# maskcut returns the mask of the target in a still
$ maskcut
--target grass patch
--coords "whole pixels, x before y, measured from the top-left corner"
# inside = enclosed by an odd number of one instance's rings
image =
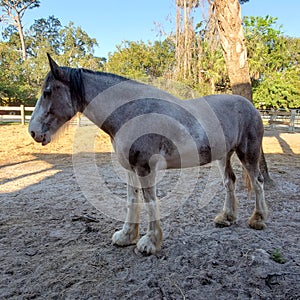
[[[279,249],[275,249],[271,252],[270,257],[271,259],[278,263],[283,264],[285,263],[285,260],[282,253],[281,253]]]

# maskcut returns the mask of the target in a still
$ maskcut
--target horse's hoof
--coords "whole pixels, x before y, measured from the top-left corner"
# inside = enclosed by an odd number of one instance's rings
[[[235,222],[236,218],[237,217],[229,215],[225,212],[223,211],[217,215],[214,220],[215,226],[218,227],[228,227],[232,225]]]
[[[112,239],[113,244],[120,246],[126,246],[134,244],[136,244],[136,243],[138,239],[138,233],[133,231],[134,232],[126,232],[122,229],[114,233]]]
[[[253,229],[259,230],[263,230],[266,229],[267,226],[266,225],[264,222],[251,222],[249,219],[249,226]]]
[[[140,252],[148,255],[153,254],[154,254],[160,250],[161,248],[161,241],[157,241],[157,238],[153,235],[148,233],[139,240],[137,244],[137,248]]]
[[[261,213],[259,213],[255,212],[251,217],[248,222],[250,227],[257,230],[262,230],[266,228],[266,223],[265,225],[264,219],[265,219]]]

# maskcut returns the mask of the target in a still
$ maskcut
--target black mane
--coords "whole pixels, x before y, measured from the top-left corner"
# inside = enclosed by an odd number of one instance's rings
[[[64,71],[66,72],[70,87],[71,96],[73,107],[78,111],[82,113],[86,105],[85,92],[85,88],[84,83],[82,77],[82,72],[83,70],[79,68],[75,68],[63,67]]]

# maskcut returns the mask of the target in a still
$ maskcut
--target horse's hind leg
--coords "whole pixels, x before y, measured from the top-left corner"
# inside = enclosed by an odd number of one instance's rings
[[[249,219],[249,227],[260,230],[266,228],[265,220],[267,219],[268,211],[267,206],[265,200],[263,184],[264,180],[262,175],[259,169],[259,162],[260,148],[256,147],[253,152],[253,149],[249,149],[246,153],[243,151],[238,150],[237,154],[247,172],[250,179],[252,189],[254,189],[256,199],[254,211],[252,215]]]
[[[266,228],[265,220],[267,219],[268,211],[267,206],[265,200],[263,185],[263,177],[260,172],[258,168],[257,167],[258,170],[254,172],[249,173],[249,174],[253,188],[254,189],[256,198],[255,207],[254,211],[252,215],[249,219],[249,226],[252,228],[260,230]]]
[[[139,220],[140,216],[141,196],[141,189],[139,188],[139,184],[137,180],[137,176],[132,172],[128,172],[127,198],[127,213],[126,220],[124,224],[122,229],[114,233],[112,239],[113,243],[121,246],[125,246],[130,245],[136,243],[139,237]]]
[[[223,208],[223,210],[215,217],[214,222],[216,226],[223,227],[230,226],[236,220],[237,210],[237,200],[235,194],[235,184],[236,178],[232,168],[230,160],[232,155],[232,151],[222,160],[218,160],[218,166],[223,179],[224,184],[226,191],[226,196]]]

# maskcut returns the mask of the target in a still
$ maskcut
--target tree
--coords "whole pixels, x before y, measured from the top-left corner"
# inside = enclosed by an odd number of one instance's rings
[[[33,104],[36,99],[36,89],[27,82],[27,76],[24,76],[25,72],[24,66],[24,62],[21,57],[19,52],[7,42],[0,42],[0,101],[1,105],[8,105]]]
[[[98,70],[103,67],[103,64],[105,60],[104,58],[98,58],[94,56],[94,49],[98,44],[96,39],[91,37],[79,26],[76,27],[73,22],[69,22],[69,24],[61,29],[59,33],[60,37],[60,46],[59,50],[60,54],[59,62],[63,65],[74,67],[80,67]]]
[[[43,18],[34,21],[34,22],[30,27],[27,33],[28,47],[27,51],[29,52],[31,56],[36,57],[39,49],[43,49],[49,52],[49,47],[52,53],[59,55],[61,51],[61,38],[60,31],[63,27],[59,19],[53,16],[49,16],[47,19]]]
[[[27,53],[26,61],[20,56],[18,34],[14,26],[10,26],[5,29],[5,40],[0,42],[0,100],[2,104],[9,105],[17,105],[21,104],[34,105],[39,93],[43,81],[49,69],[46,57],[47,52],[58,57],[58,61],[62,64],[74,67],[83,67],[96,70],[100,70],[103,66],[104,60],[93,55],[95,45],[97,45],[97,41],[89,37],[87,33],[80,28],[71,23],[67,26],[63,27],[58,19],[53,16],[37,20],[30,26],[29,30],[24,30],[24,36],[26,41]]]
[[[248,58],[253,89],[253,103],[259,108],[296,108],[300,107],[300,80],[299,76],[300,70],[300,55],[299,51],[300,39],[287,37],[283,36],[279,26],[277,24],[277,19],[269,15],[264,17],[245,17],[243,20],[248,54]]]
[[[176,63],[177,61],[176,69],[176,73],[177,79],[181,79],[186,80],[192,77],[193,68],[192,64],[193,60],[193,56],[195,56],[195,32],[193,26],[193,19],[191,14],[193,9],[199,6],[199,0],[176,0],[176,38],[175,42],[176,48]]]
[[[25,40],[23,28],[22,19],[27,9],[32,9],[40,6],[40,1],[38,0],[1,0],[0,2],[0,6],[1,6],[4,13],[0,18],[0,19],[17,28],[20,40],[21,46],[22,55],[24,62],[27,58]]]
[[[117,46],[117,51],[109,55],[108,61],[105,67],[107,71],[130,77],[130,78],[139,79],[150,77],[163,77],[170,78],[175,64],[175,46],[171,39],[167,39],[161,42],[157,41],[153,43],[137,42],[132,42],[126,41]]]
[[[293,69],[289,69],[282,72],[274,72],[265,74],[254,86],[253,91],[253,100],[257,107],[264,109],[268,109],[273,108],[277,109],[300,108],[300,85],[299,70],[297,71]]]

